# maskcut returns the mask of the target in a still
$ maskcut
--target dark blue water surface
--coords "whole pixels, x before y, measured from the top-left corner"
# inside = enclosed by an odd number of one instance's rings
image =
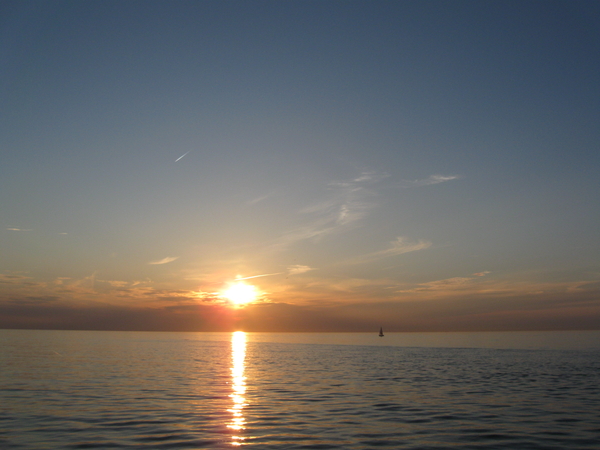
[[[287,335],[282,339],[257,334],[197,333],[144,333],[0,330],[0,449],[81,449],[85,448],[212,449],[247,447],[262,449],[600,449],[600,350],[593,348],[504,348],[495,337],[496,348],[489,345],[472,347],[448,347],[449,337],[439,333],[425,346],[404,346],[397,343],[403,337],[380,338],[364,335]]]

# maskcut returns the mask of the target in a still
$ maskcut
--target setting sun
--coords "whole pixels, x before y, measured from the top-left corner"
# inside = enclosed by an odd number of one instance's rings
[[[226,289],[223,293],[223,297],[227,299],[232,303],[237,306],[238,306],[253,302],[257,297],[257,291],[254,286],[239,282],[237,282]]]

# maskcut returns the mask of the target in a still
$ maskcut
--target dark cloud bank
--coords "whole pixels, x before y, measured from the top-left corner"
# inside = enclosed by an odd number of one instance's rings
[[[389,331],[500,331],[600,329],[600,298],[598,290],[589,290],[568,297],[561,296],[540,298],[523,296],[509,298],[440,300],[371,303],[319,306],[296,305],[284,303],[265,303],[234,309],[222,305],[180,304],[157,307],[141,307],[106,305],[74,306],[65,304],[55,297],[33,298],[10,298],[0,300],[0,328],[25,329],[99,330],[140,331],[230,331],[234,330],[278,332],[369,332],[382,326]]]

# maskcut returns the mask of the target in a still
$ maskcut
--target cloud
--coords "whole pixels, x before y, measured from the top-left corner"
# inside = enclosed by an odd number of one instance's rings
[[[0,289],[0,328],[104,329],[117,330],[182,331],[229,331],[243,328],[247,331],[372,331],[382,325],[385,330],[404,331],[453,331],[539,329],[598,329],[600,322],[600,284],[597,280],[536,283],[480,276],[472,274],[418,284],[412,291],[397,291],[404,284],[390,279],[332,278],[328,280],[298,276],[299,285],[295,288],[290,284],[277,292],[278,282],[269,293],[269,298],[237,310],[229,309],[212,287],[202,287],[197,290],[174,289],[133,289],[137,281],[129,284],[118,281],[97,281],[97,291],[84,295],[86,291],[65,291],[53,283],[42,291],[7,289],[4,294]]]
[[[63,285],[66,283],[68,283],[71,278],[69,277],[58,277],[54,280],[54,284],[58,286],[59,285]]]
[[[179,258],[177,257],[166,257],[162,259],[161,260],[149,262],[148,264],[155,265],[166,264],[174,261]]]
[[[177,162],[187,155],[187,154],[191,153],[189,151],[180,156],[174,161]]]
[[[475,272],[471,276],[461,277],[454,277],[440,280],[436,280],[425,283],[419,284],[416,288],[405,291],[398,291],[401,292],[434,291],[442,291],[446,292],[465,289],[472,289],[472,285],[475,283],[486,283],[478,278],[483,277],[492,272],[489,271]],[[486,286],[488,291],[490,286]]]
[[[44,296],[31,296],[19,298],[14,298],[9,300],[10,304],[11,303],[23,305],[36,305],[45,304],[58,301],[60,298],[56,296],[51,296],[48,295]]]
[[[280,272],[278,273],[273,273],[263,274],[245,277],[241,277],[241,276],[236,277],[236,280],[240,281],[243,280],[251,279],[255,278],[264,277],[283,274]]]
[[[251,206],[257,204],[266,200],[274,196],[275,192],[271,192],[271,193],[254,198],[246,202],[246,205]]]
[[[19,284],[26,280],[30,279],[31,278],[26,276],[15,274],[0,274],[0,283],[6,283],[15,284],[19,283]]]
[[[220,331],[237,329],[237,321],[231,309],[221,305],[194,303],[190,304],[142,305],[81,304],[76,307],[59,302],[49,302],[43,305],[18,302],[3,302],[0,297],[0,328],[15,328],[56,329],[64,330],[75,329],[100,330],[167,331]]]
[[[468,277],[454,277],[446,279],[433,281],[426,283],[421,284],[416,290],[444,290],[457,288],[469,283],[475,279]]]
[[[405,181],[404,184],[408,187],[418,187],[437,184],[457,179],[461,178],[456,175],[447,175],[449,176],[441,175],[432,175],[427,178],[419,180]]]
[[[422,283],[411,289],[399,291],[396,291],[400,293],[413,293],[426,291],[435,295],[450,296],[454,293],[465,292],[475,292],[491,294],[501,292],[507,294],[510,292],[516,292],[523,293],[515,282],[510,287],[501,282],[488,279],[481,279],[491,272],[490,271],[475,272],[469,276],[461,276],[438,280]],[[530,294],[538,288],[531,290],[531,284],[530,283],[526,293]]]
[[[428,248],[433,244],[431,242],[420,239],[416,242],[409,242],[406,237],[397,237],[395,241],[391,242],[391,246],[386,250],[381,251],[374,254],[377,255],[387,256],[392,255],[397,255],[405,253],[412,252]]]
[[[308,271],[315,270],[315,269],[305,265],[293,265],[288,267],[288,271],[289,275],[296,275],[308,272]]]
[[[366,182],[372,182],[379,181],[389,176],[388,174],[384,173],[379,174],[375,172],[371,171],[367,171],[369,172],[362,172],[358,177],[353,180],[355,183]]]
[[[370,210],[379,204],[376,199],[377,195],[372,186],[388,176],[387,174],[378,174],[374,172],[364,172],[354,178],[346,181],[337,181],[329,183],[327,193],[323,195],[324,200],[304,207],[298,212],[306,217],[304,224],[288,231],[273,243],[271,247],[275,249],[283,249],[304,240],[318,239],[322,237],[345,229],[352,225],[356,225],[367,215]]]
[[[409,241],[408,238],[400,236],[390,243],[390,245],[387,249],[366,254],[352,259],[346,262],[352,264],[365,263],[373,261],[378,259],[426,249],[432,246],[432,242],[421,239],[414,241]]]
[[[9,227],[5,230],[12,231],[23,232],[32,231],[32,229],[25,229],[14,227]]]

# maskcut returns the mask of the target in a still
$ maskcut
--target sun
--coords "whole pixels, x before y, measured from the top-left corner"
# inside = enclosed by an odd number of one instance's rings
[[[244,305],[255,301],[258,295],[257,290],[254,286],[250,285],[241,282],[237,282],[229,286],[221,295],[228,300],[236,306]]]

